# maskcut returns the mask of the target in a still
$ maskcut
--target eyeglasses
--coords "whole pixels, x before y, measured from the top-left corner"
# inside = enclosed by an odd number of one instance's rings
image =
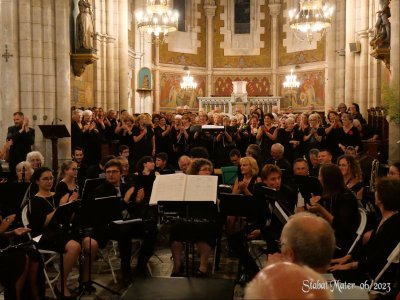
[[[118,170],[109,170],[105,172],[107,173],[105,174],[117,174],[121,172]]]
[[[53,181],[54,179],[54,177],[42,177],[44,178],[40,178],[40,180],[45,181]]]

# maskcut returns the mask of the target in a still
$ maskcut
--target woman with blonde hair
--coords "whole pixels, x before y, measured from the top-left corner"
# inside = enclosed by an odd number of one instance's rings
[[[238,177],[235,181],[232,192],[233,194],[237,194],[252,195],[253,191],[254,184],[257,182],[261,182],[261,180],[258,176],[259,170],[257,162],[254,158],[250,157],[244,157],[240,159],[240,173]]]

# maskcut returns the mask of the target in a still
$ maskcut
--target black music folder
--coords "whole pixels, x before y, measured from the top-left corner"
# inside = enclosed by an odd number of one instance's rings
[[[61,138],[70,137],[70,132],[69,134],[68,130],[64,124],[59,124],[61,125],[39,125],[39,127],[45,139],[57,139]]]
[[[256,216],[257,212],[257,207],[254,200],[253,196],[236,194],[228,193],[219,193],[219,209],[220,213],[226,216],[237,216],[249,218]]]

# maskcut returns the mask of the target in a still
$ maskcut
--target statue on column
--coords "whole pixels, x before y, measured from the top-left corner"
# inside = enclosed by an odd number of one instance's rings
[[[389,48],[390,46],[391,25],[389,21],[391,14],[389,5],[391,0],[379,0],[380,10],[376,13],[378,14],[377,21],[375,25],[375,34],[373,38],[370,42],[370,44],[374,49],[381,48]]]
[[[76,48],[77,52],[85,52],[93,50],[93,21],[92,16],[91,5],[88,0],[79,0],[78,5],[79,9],[79,13],[76,20]]]

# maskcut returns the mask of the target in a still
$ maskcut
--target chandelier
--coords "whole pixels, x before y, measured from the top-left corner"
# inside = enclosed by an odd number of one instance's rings
[[[313,39],[318,37],[318,41],[324,35],[326,31],[331,25],[331,21],[334,10],[334,6],[322,0],[300,0],[300,10],[293,9],[289,10],[288,14],[289,18],[289,25],[293,32],[296,37],[301,41],[307,41],[311,43]]]
[[[188,67],[184,67],[184,69],[187,73],[187,75],[182,78],[182,82],[180,84],[181,89],[183,90],[187,90],[189,91],[194,90],[197,88],[197,84],[192,76],[190,76],[190,72]]]
[[[300,87],[300,83],[297,79],[297,76],[293,74],[293,69],[291,69],[291,71],[290,75],[286,75],[285,77],[285,81],[283,82],[283,86],[285,89],[292,90],[297,89]]]
[[[146,0],[147,5],[145,11],[141,10],[136,11],[135,16],[136,14],[137,27],[140,32],[146,32],[151,35],[154,35],[156,41],[163,42],[166,35],[170,32],[176,31],[178,27],[178,23],[179,13],[170,9],[169,6],[168,0]]]

